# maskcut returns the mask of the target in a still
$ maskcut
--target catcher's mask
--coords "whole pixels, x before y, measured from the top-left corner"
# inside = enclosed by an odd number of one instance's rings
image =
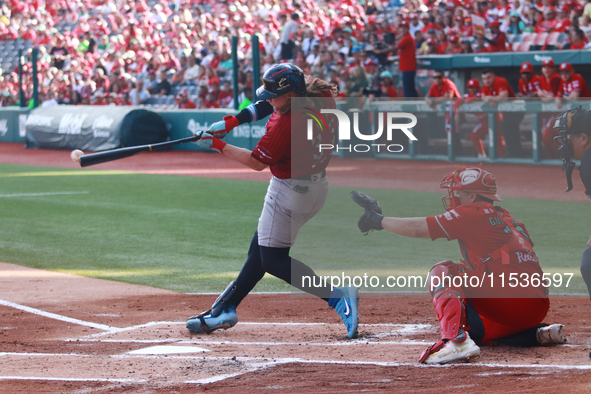
[[[442,201],[444,208],[448,211],[460,205],[459,198],[454,194],[458,191],[470,192],[495,201],[503,201],[497,193],[497,185],[495,177],[489,172],[478,167],[458,169],[449,173],[443,178],[440,187],[448,189],[448,196],[442,196]]]
[[[559,136],[554,137],[554,143],[558,150],[558,152],[563,161],[563,171],[565,172],[567,181],[567,192],[573,189],[572,178],[572,173],[575,167],[574,158],[574,150],[572,145],[568,138],[568,134],[578,134],[584,131],[585,126],[590,127],[589,123],[591,120],[591,112],[583,110],[581,106],[568,110],[561,113],[556,116],[553,121],[553,129],[559,133]]]

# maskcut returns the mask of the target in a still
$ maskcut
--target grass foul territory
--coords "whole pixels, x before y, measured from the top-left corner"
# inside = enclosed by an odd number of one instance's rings
[[[121,171],[86,171],[0,164],[0,218],[0,261],[45,269],[168,289],[181,292],[217,292],[223,290],[229,281],[235,278],[243,263],[260,214],[267,183],[179,176],[137,174]],[[377,276],[383,280],[389,276],[425,275],[436,262],[449,259],[459,262],[460,253],[456,241],[401,238],[382,230],[363,236],[356,227],[362,211],[349,197],[350,188],[332,187],[325,208],[301,230],[291,255],[305,262],[322,275],[360,275]],[[578,217],[583,204],[540,200],[506,199],[501,205],[509,210],[513,217],[526,224],[545,272],[561,275],[564,283],[549,290],[555,293],[584,293],[585,289],[579,271],[580,257],[589,234],[585,220],[563,220]],[[360,189],[379,199],[385,215],[405,217],[433,215],[443,212],[439,193]],[[290,287],[278,279],[266,276],[254,291],[289,291]],[[407,286],[401,290],[423,291],[427,289]],[[567,289],[565,273],[574,273]]]

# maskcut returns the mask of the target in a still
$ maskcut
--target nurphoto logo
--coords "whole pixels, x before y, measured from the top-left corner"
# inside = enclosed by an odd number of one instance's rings
[[[351,144],[351,123],[353,126],[353,133],[358,140],[365,141],[371,141],[376,142],[383,137],[385,131],[386,142],[392,141],[394,131],[401,131],[412,141],[418,141],[410,129],[418,124],[416,116],[410,113],[400,112],[378,112],[374,113],[378,120],[378,126],[376,132],[364,134],[359,129],[359,112],[353,112],[353,122],[346,113],[337,109],[322,109],[318,112],[308,107],[303,108],[308,111],[305,113],[312,118],[307,120],[307,140],[314,140],[314,121],[322,129],[331,130],[322,114],[331,114],[335,115],[338,121],[338,132],[339,144],[333,144],[321,143],[317,145],[320,152],[324,150],[331,150],[363,153],[368,152],[373,148],[378,152],[383,152],[398,153],[403,151],[403,146],[399,144],[379,143],[371,143]],[[411,122],[401,123],[397,123],[404,119],[408,119]]]

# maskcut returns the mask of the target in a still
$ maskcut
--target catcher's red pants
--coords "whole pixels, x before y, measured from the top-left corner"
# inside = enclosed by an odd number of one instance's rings
[[[512,335],[533,327],[541,323],[545,317],[549,308],[549,300],[543,287],[510,287],[507,279],[512,272],[526,273],[529,278],[533,274],[542,272],[537,270],[532,266],[510,264],[506,265],[495,264],[483,265],[475,270],[469,270],[462,264],[455,264],[450,261],[438,263],[439,269],[437,276],[441,275],[441,265],[453,277],[463,277],[467,274],[467,283],[472,283],[472,286],[445,286],[457,294],[464,305],[469,301],[478,314],[484,326],[485,335],[481,342],[487,344],[496,339]],[[439,316],[443,333],[446,321],[453,318],[450,316]],[[479,277],[480,282],[476,284],[468,279],[473,276]],[[504,273],[505,279],[504,283],[499,279],[499,275]],[[492,273],[493,277],[492,281],[488,277]],[[457,313],[450,309],[450,313]],[[485,281],[481,280],[484,274]]]

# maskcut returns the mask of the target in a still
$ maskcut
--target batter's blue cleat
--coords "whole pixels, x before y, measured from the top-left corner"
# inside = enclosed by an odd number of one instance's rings
[[[359,316],[358,315],[358,301],[359,303],[358,288],[352,286],[335,289],[331,295],[331,299],[328,304],[332,306],[341,318],[347,329],[347,334],[348,338],[355,338],[357,334]],[[335,298],[332,297],[334,294]]]
[[[199,315],[191,317],[187,320],[186,325],[187,329],[192,333],[199,334],[209,334],[214,331],[220,329],[227,329],[232,327],[238,323],[238,319],[236,311],[233,307],[221,312],[216,318],[211,315],[211,310],[204,312]]]

